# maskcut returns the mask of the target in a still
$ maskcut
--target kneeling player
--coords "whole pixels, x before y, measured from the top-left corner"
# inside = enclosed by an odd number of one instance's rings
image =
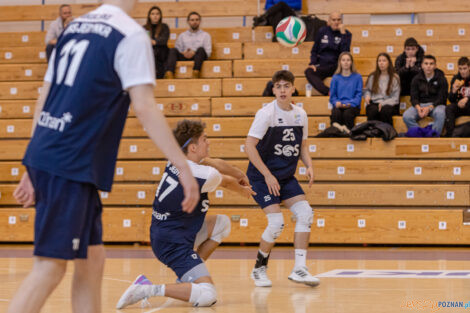
[[[145,276],[140,275],[121,297],[116,306],[120,309],[144,299],[155,296],[164,296],[190,302],[195,306],[212,306],[216,301],[216,289],[204,262],[221,242],[230,232],[230,219],[224,215],[218,215],[206,216],[209,206],[208,193],[214,191],[219,185],[237,192],[246,197],[255,195],[248,183],[246,176],[238,169],[221,160],[207,158],[208,154],[209,142],[204,131],[204,124],[198,121],[183,120],[179,122],[174,132],[176,138],[187,156],[190,167],[194,176],[199,183],[201,195],[199,204],[192,213],[183,212],[180,204],[183,198],[183,188],[178,182],[178,171],[169,161],[157,190],[153,206],[153,212],[151,230],[151,241],[153,252],[160,261],[172,269],[177,276],[180,283],[172,284],[153,285]]]
[[[313,168],[307,145],[308,131],[308,119],[305,111],[301,108],[292,104],[291,99],[294,89],[294,77],[291,72],[282,70],[275,73],[272,80],[274,85],[273,89],[276,99],[258,111],[248,134],[246,142],[246,151],[250,161],[247,174],[254,191],[258,194],[253,197],[267,215],[268,225],[262,235],[256,263],[251,275],[256,286],[269,287],[273,284],[267,276],[266,271],[270,252],[283,229],[284,222],[280,207],[281,202],[292,211],[296,218],[296,222],[294,238],[295,254],[295,266],[288,278],[295,282],[315,286],[319,284],[319,280],[310,274],[306,266],[306,256],[309,240],[311,224],[313,220],[313,211],[306,199],[302,189],[294,176],[299,158],[301,158],[306,167],[310,185],[313,183]]]

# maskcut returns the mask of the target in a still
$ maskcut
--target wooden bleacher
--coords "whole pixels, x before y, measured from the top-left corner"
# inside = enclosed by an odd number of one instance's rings
[[[308,0],[309,13],[322,14],[328,14],[334,11],[339,11],[343,14],[395,14],[418,13],[443,13],[466,12],[470,12],[470,3],[464,2],[443,1],[435,0],[414,0],[410,1],[396,0],[381,0],[377,1],[369,0],[361,1],[360,6],[355,0]]]
[[[201,1],[167,2],[159,2],[158,4],[162,11],[165,12],[165,17],[186,17],[188,13],[197,8],[198,12],[204,17],[252,16],[257,10],[257,2],[246,0],[238,0],[236,1]],[[0,21],[26,21],[53,20],[57,18],[57,13],[60,5],[22,5],[18,6],[0,6]],[[97,4],[71,4],[72,10],[75,16],[80,16],[94,9],[100,5]],[[137,3],[136,7],[132,13],[132,17],[137,18],[146,18],[150,4],[146,3]]]
[[[310,242],[319,243],[470,244],[470,231],[464,224],[464,213],[470,202],[469,178],[470,158],[469,140],[464,138],[417,139],[400,138],[388,143],[376,138],[363,141],[352,141],[348,139],[319,139],[310,137],[307,143],[314,164],[316,183],[308,189],[303,163],[299,165],[296,174],[316,212]],[[157,106],[167,115],[172,126],[181,118],[201,118],[207,125],[206,131],[210,139],[212,156],[222,158],[244,170],[247,166],[244,139],[257,110],[273,99],[260,96],[273,71],[287,68],[296,74],[296,86],[301,96],[294,101],[304,108],[309,116],[309,134],[313,137],[329,125],[328,98],[322,96],[304,97],[306,81],[302,75],[308,63],[312,43],[305,43],[297,48],[285,48],[271,41],[273,30],[269,27],[207,28],[213,39],[213,53],[210,60],[204,63],[201,79],[190,79],[192,62],[178,62],[175,80],[159,80],[155,92]],[[24,171],[21,160],[30,135],[32,116],[46,66],[43,43],[45,33],[41,32],[0,33],[0,204],[0,234],[4,241],[33,241],[34,210],[19,208],[11,194]],[[131,109],[119,151],[113,192],[100,194],[104,205],[103,224],[105,241],[148,241],[152,200],[166,163],[162,155],[149,140]],[[395,57],[402,52],[404,39],[413,35],[431,53],[437,55],[439,68],[446,72],[448,79],[456,72],[458,56],[470,54],[470,41],[466,40],[470,25],[353,25],[346,27],[354,34],[351,49],[363,78],[374,68],[376,54],[385,50]],[[265,216],[251,199],[244,199],[226,190],[220,189],[210,195],[212,207],[209,214],[226,214],[232,219],[232,234],[227,238],[227,242],[257,242],[266,224]],[[196,2],[202,16],[249,16],[256,12],[252,1],[216,2]],[[0,7],[0,21],[50,20],[56,18],[57,5],[45,5],[21,11],[16,7]],[[159,3],[167,17],[185,17],[192,2]],[[291,213],[284,209],[286,229],[278,241],[291,243],[295,224]],[[421,7],[424,1],[414,0],[412,6],[400,5],[402,13],[430,12],[438,9]],[[323,1],[317,12],[333,8],[338,3],[345,4],[346,0],[337,2]],[[133,17],[144,17],[149,4],[140,4]],[[396,116],[393,123],[398,131],[406,130],[401,117]],[[380,7],[376,1],[370,8],[377,13],[386,12],[387,4]],[[92,7],[85,5],[73,5],[74,15]],[[185,29],[171,29],[170,47],[179,33]],[[363,9],[346,6],[344,13],[354,13]],[[456,4],[438,11],[453,12]],[[459,11],[468,9],[466,4],[458,3]],[[355,122],[365,121],[364,110]],[[310,0],[309,5],[317,4],[318,0]]]

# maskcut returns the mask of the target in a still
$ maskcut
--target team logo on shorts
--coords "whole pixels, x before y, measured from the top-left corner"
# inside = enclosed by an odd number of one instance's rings
[[[197,254],[192,254],[191,257],[196,260],[197,258],[198,260],[198,258]]]
[[[79,238],[75,238],[72,240],[73,250],[76,251],[79,249],[80,240]]]
[[[270,195],[266,195],[265,197],[264,195],[264,201],[267,202],[271,201],[271,196]]]

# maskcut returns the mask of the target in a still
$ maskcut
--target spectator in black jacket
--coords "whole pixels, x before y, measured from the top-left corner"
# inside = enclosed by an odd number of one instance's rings
[[[470,115],[470,106],[469,102],[470,94],[470,60],[466,57],[461,57],[458,61],[458,73],[452,77],[450,87],[449,98],[450,104],[446,108],[446,136],[451,137],[454,131],[456,118],[465,115]]]
[[[439,134],[441,134],[445,121],[445,108],[447,101],[447,96],[448,84],[444,74],[442,71],[436,68],[436,60],[434,56],[430,55],[425,55],[422,64],[422,69],[413,79],[411,86],[411,99],[412,107],[408,108],[403,115],[403,119],[408,128],[413,127],[419,127],[417,121],[430,115],[434,120],[432,128]]]
[[[306,78],[313,87],[321,94],[328,95],[329,89],[323,82],[324,79],[333,75],[336,69],[339,55],[343,52],[349,52],[351,43],[352,35],[348,30],[346,30],[339,12],[334,12],[330,14],[328,21],[328,25],[320,28],[316,36],[311,52],[311,59],[308,67],[305,71]]]
[[[401,86],[401,91],[400,96],[406,96],[410,95],[410,91],[411,83],[414,77],[420,72],[422,60],[423,60],[424,52],[423,48],[419,45],[415,38],[411,37],[405,40],[404,47],[404,52],[398,56],[395,62],[395,68],[400,78]]]
[[[163,78],[164,74],[164,66],[169,54],[169,49],[167,43],[169,38],[170,32],[168,25],[162,22],[163,17],[161,9],[157,6],[152,6],[148,12],[147,20],[144,26],[148,33],[150,37],[153,48],[155,60],[156,74],[157,78]]]

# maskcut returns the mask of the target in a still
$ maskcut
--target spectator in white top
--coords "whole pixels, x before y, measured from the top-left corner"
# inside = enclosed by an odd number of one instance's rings
[[[50,24],[48,31],[45,38],[46,50],[46,54],[48,62],[57,41],[58,37],[60,36],[66,26],[66,21],[72,17],[72,13],[71,6],[67,4],[64,4],[59,7],[59,17]]]
[[[211,55],[212,47],[211,36],[206,32],[201,30],[200,28],[201,17],[199,13],[195,12],[190,12],[187,18],[187,21],[190,29],[180,34],[176,40],[175,47],[170,50],[166,65],[164,78],[170,79],[174,78],[174,75],[177,61],[183,61],[194,60],[194,65],[192,75],[193,78],[199,78],[202,65],[204,61]]]

